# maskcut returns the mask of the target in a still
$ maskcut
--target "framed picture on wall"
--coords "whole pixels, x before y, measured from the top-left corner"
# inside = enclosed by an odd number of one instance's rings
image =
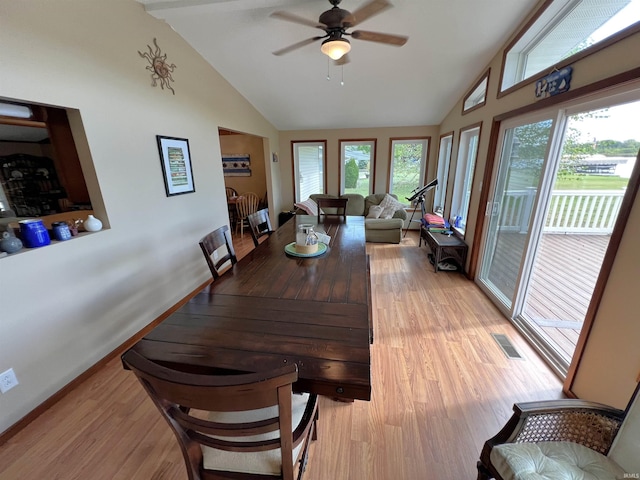
[[[182,194],[195,192],[195,188],[192,170],[188,139],[179,138],[156,135],[157,141],[163,173],[164,182],[167,196],[172,196]]]
[[[251,176],[251,162],[249,154],[226,154],[222,153],[223,176]]]

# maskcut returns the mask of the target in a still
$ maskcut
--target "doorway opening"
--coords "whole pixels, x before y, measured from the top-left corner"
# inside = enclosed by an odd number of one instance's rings
[[[239,213],[238,208],[242,197],[255,197],[256,201],[251,203],[252,207],[250,213],[268,207],[267,178],[264,141],[264,137],[219,128],[219,136],[229,219],[229,224],[233,236],[244,238],[244,229],[238,228],[243,220],[243,214]]]

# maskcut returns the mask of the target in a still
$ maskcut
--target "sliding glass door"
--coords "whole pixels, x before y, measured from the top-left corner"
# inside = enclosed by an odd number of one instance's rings
[[[488,225],[479,279],[492,293],[507,312],[512,313],[512,305],[518,287],[527,246],[531,239],[530,233],[533,213],[539,189],[543,166],[549,146],[553,119],[547,117],[533,122],[504,128],[502,135],[502,148],[491,201],[486,206]]]
[[[504,121],[500,129],[497,156],[486,209],[477,282],[501,310],[531,342],[559,375],[566,375],[590,304],[606,250],[626,188],[628,178],[640,145],[640,139],[635,120],[640,114],[640,86],[590,100]]]

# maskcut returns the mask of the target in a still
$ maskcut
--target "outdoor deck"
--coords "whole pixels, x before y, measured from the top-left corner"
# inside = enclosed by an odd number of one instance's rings
[[[545,232],[542,238],[538,256],[534,267],[524,310],[524,316],[533,322],[537,331],[556,344],[558,350],[568,363],[570,362],[591,298],[609,240],[609,235],[554,234]],[[500,260],[495,263],[490,276],[503,292],[512,294],[515,284],[516,266],[520,261],[525,235],[514,232],[502,232],[495,258]]]
[[[537,261],[533,271],[529,293],[525,308],[525,315],[536,323],[541,329],[558,347],[561,354],[570,362],[593,292],[610,238],[610,235],[565,235],[548,233],[543,235]]]

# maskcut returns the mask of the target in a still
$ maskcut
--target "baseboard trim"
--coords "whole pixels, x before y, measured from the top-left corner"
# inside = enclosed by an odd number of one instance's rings
[[[212,282],[208,281],[198,287],[193,291],[123,343],[91,367],[70,382],[46,400],[31,411],[20,420],[0,434],[0,447],[70,392],[102,368],[110,361],[123,353],[169,316],[180,308]]]

